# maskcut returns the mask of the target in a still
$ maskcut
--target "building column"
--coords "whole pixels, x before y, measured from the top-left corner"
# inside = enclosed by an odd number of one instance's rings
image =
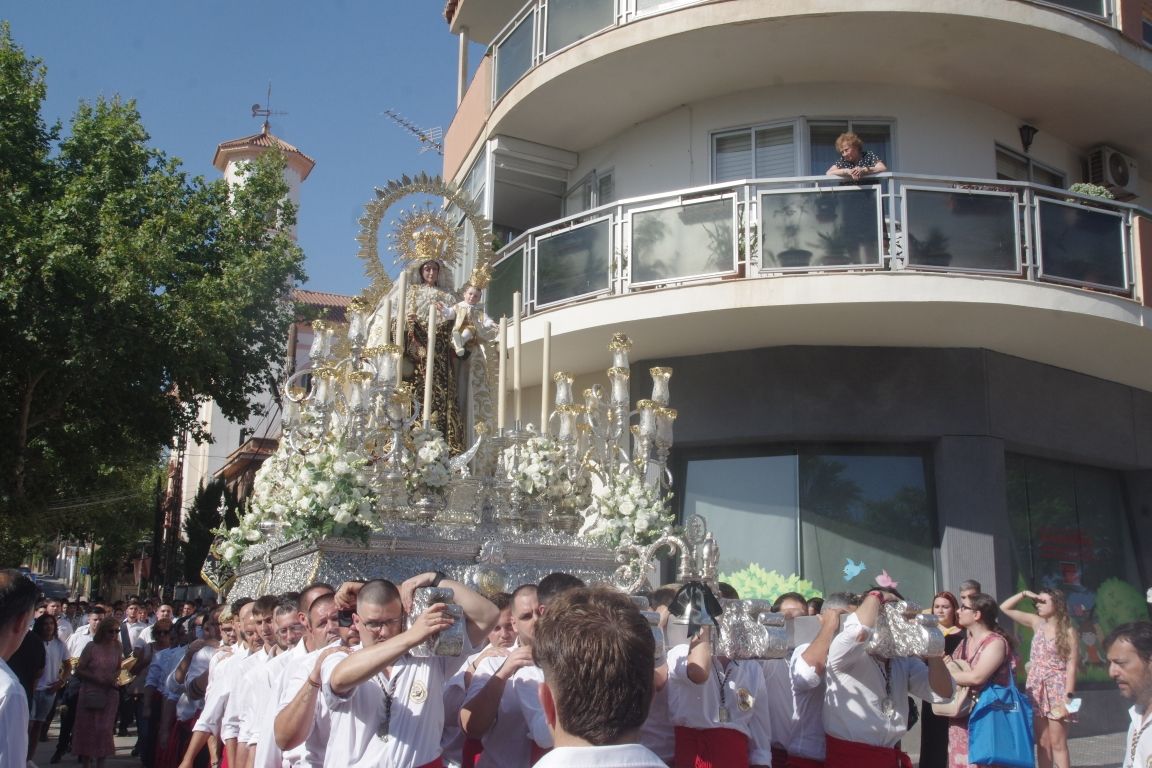
[[[941,535],[940,558],[941,588],[956,593],[962,580],[972,578],[980,582],[985,592],[1001,600],[1015,592],[1012,570],[1012,556],[1007,504],[1004,442],[1000,439],[982,436],[943,436],[936,444],[934,465],[938,521]]]

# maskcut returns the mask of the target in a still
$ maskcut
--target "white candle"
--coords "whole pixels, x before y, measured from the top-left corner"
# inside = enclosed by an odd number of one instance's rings
[[[514,415],[517,428],[522,424],[521,353],[522,329],[522,303],[521,294],[518,290],[513,296],[513,321],[515,336],[515,341],[513,349],[513,377],[514,399]]]
[[[425,364],[426,369],[425,374],[423,409],[422,415],[424,427],[428,429],[430,425],[433,383],[433,377],[435,366],[436,318],[436,304],[430,304],[427,328],[427,354]]]
[[[551,351],[551,324],[549,320],[544,323],[541,396],[541,402],[540,411],[541,415],[540,424],[540,435],[547,434],[548,428],[550,359]]]
[[[498,434],[502,435],[506,426],[507,354],[507,333],[508,321],[506,317],[501,317],[499,324],[498,349],[498,385],[497,420]]]
[[[390,344],[391,318],[391,301],[390,297],[385,297],[382,308],[383,322],[384,331],[383,338],[380,343],[382,346]]]
[[[395,343],[399,347],[402,360],[406,344],[405,333],[407,293],[407,272],[402,270],[399,281],[399,293]],[[397,366],[396,381],[397,386],[401,385],[403,374],[403,364]]]

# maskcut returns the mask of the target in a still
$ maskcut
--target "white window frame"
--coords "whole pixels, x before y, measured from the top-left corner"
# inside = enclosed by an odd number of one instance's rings
[[[602,179],[611,179],[614,193],[615,189],[614,167],[603,170],[594,169],[584,176],[580,180],[565,191],[563,201],[563,210],[564,216],[575,215],[615,201],[617,195],[613,194],[611,200],[600,200],[600,185]],[[575,193],[586,187],[588,191],[589,206],[575,210],[570,208],[570,201]],[[583,200],[581,196],[581,206]]]
[[[1028,173],[1026,179],[1013,179],[1017,181],[1021,181],[1029,183],[1038,183],[1034,177],[1034,169],[1038,168],[1061,178],[1062,180],[1061,188],[1067,188],[1069,184],[1068,180],[1069,174],[1063,170],[1036,160],[1028,154],[1019,152],[997,142],[994,146],[994,152],[1004,154],[1025,163]]]
[[[813,124],[830,123],[846,123],[851,131],[853,125],[888,126],[892,153],[895,157],[897,142],[896,119],[888,117],[799,116],[784,119],[715,130],[709,133],[710,183],[725,183],[718,179],[716,173],[717,169],[716,142],[719,138],[744,133],[748,133],[753,153],[752,164],[755,169],[755,132],[762,130],[776,129],[787,126],[792,126],[795,139],[794,170],[793,176],[809,176],[805,171],[811,164],[811,128]],[[883,158],[891,166],[892,158]]]

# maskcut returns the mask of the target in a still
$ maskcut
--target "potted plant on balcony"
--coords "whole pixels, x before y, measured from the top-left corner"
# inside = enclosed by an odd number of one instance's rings
[[[828,232],[819,232],[818,234],[823,243],[824,251],[820,264],[827,265],[844,265],[857,260],[852,258],[853,254],[859,244],[859,238],[842,226],[836,225]]]
[[[808,208],[807,195],[784,195],[779,200],[777,209],[773,212],[772,216],[778,227],[785,247],[775,254],[780,267],[800,267],[809,265],[813,255],[811,251],[800,247],[799,239],[802,228],[803,218]]]
[[[948,250],[949,238],[938,228],[934,227],[930,229],[927,239],[920,240],[909,232],[909,254],[911,263],[924,266],[945,267],[951,263],[952,255]]]

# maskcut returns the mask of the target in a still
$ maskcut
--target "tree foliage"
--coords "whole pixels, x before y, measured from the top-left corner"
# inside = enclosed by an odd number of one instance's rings
[[[223,479],[214,479],[206,486],[202,484],[184,522],[184,539],[181,543],[184,582],[191,584],[202,583],[201,568],[208,555],[215,536],[214,531],[223,524],[230,527],[238,524],[238,509],[240,505],[234,493],[229,492]],[[220,514],[222,505],[224,514]]]
[[[286,290],[303,277],[301,253],[289,234],[295,212],[287,200],[282,157],[271,151],[250,165],[242,184],[230,192],[227,182],[188,178],[177,161],[152,147],[134,102],[100,98],[79,105],[66,132],[44,125],[39,109],[45,94],[45,68],[16,46],[6,24],[0,28],[0,342],[0,386],[7,393],[0,406],[0,516],[26,522],[56,499],[119,491],[156,465],[162,448],[184,429],[204,438],[197,416],[199,405],[212,398],[234,422],[248,418],[251,400],[279,370],[292,309]],[[72,527],[72,519],[57,522],[52,533]]]

